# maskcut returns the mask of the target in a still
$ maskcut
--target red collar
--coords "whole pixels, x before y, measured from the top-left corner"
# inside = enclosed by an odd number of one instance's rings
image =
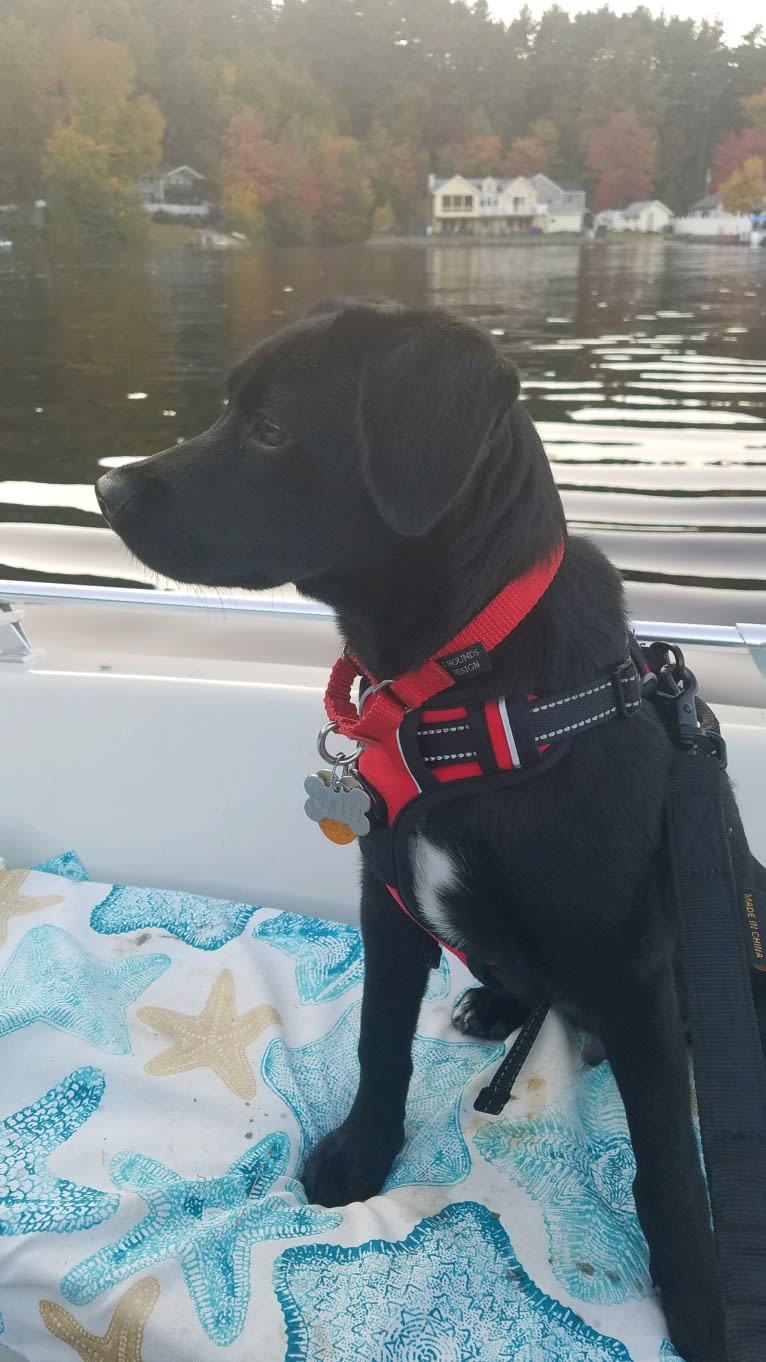
[[[382,683],[376,693],[369,694],[361,717],[350,696],[357,677],[370,674],[346,653],[333,665],[325,697],[325,707],[329,720],[342,735],[365,745],[381,743],[399,727],[406,711],[420,706],[433,696],[455,685],[456,677],[438,661],[479,643],[487,653],[498,646],[529,613],[541,598],[556,575],[564,554],[563,540],[553,555],[510,583],[452,639],[416,670]]]

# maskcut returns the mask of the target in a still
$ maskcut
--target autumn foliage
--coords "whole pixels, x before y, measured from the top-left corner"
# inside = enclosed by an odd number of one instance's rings
[[[712,188],[716,190],[721,189],[723,185],[734,173],[742,168],[747,160],[754,157],[762,158],[766,156],[766,128],[751,126],[734,133],[728,134],[720,143],[716,149],[713,166]]]
[[[66,233],[125,240],[147,226],[134,184],[161,164],[194,166],[229,228],[280,241],[347,241],[365,236],[372,228],[421,232],[430,215],[427,175],[547,175],[582,183],[597,210],[655,196],[682,212],[712,184],[742,197],[752,191],[728,185],[736,174],[758,189],[746,163],[766,157],[766,43],[758,30],[728,46],[721,24],[652,16],[644,6],[618,16],[606,7],[572,16],[555,4],[538,16],[523,6],[504,24],[479,0],[245,0],[0,0],[0,205],[47,198],[52,229]]]
[[[720,187],[721,199],[727,211],[738,213],[749,213],[758,209],[766,199],[766,180],[764,176],[765,160],[760,157],[748,157],[740,169],[736,169],[732,174]]]
[[[588,165],[597,175],[593,201],[594,211],[624,207],[634,201],[652,198],[655,163],[655,148],[654,139],[649,129],[643,126],[634,112],[626,111],[612,116],[608,122],[591,130],[588,146]]]

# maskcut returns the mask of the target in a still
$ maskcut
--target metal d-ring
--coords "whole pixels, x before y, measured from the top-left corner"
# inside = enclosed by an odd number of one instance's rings
[[[327,739],[330,734],[338,731],[338,726],[335,722],[331,721],[320,730],[317,741],[317,748],[322,759],[332,764],[334,772],[337,767],[349,768],[354,764],[365,749],[365,744],[359,744],[351,754],[342,753],[334,756],[327,748]]]
[[[369,687],[360,693],[360,710],[362,710],[366,701],[380,691],[392,685],[393,683],[392,679],[385,679]]]

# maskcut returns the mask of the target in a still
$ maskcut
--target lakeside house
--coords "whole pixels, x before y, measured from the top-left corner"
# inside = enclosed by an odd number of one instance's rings
[[[720,194],[716,193],[711,193],[691,205],[686,216],[704,219],[715,217],[725,211]]]
[[[673,211],[658,199],[632,202],[624,211],[625,230],[646,233],[659,233],[667,231],[673,219]]]
[[[487,237],[499,237],[526,232],[545,233],[582,233],[586,208],[586,194],[579,186],[565,182],[557,183],[543,174],[505,179],[494,177],[471,178],[456,174],[443,180],[429,175],[428,188],[432,198],[432,230],[435,235],[456,234]]]
[[[764,233],[759,214],[735,213],[727,212],[718,193],[711,193],[694,203],[685,215],[676,218],[666,204],[656,200],[635,202],[624,209],[603,210],[594,216],[594,233],[635,231],[645,233],[670,233],[679,239],[731,243],[746,243],[759,244]]]
[[[189,165],[182,165],[171,168],[161,169],[151,175],[144,176],[138,180],[137,187],[144,209],[152,215],[162,213],[173,217],[191,219],[201,219],[209,217],[212,209],[211,203],[207,197],[205,177]]]
[[[620,232],[632,231],[651,234],[664,233],[668,231],[673,220],[673,211],[660,200],[645,200],[632,202],[626,208],[604,210],[595,215],[594,224],[595,231]]]

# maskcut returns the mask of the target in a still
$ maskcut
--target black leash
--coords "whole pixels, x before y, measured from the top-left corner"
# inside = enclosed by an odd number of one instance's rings
[[[763,1362],[766,1357],[766,1070],[752,994],[747,944],[754,953],[755,967],[763,969],[764,947],[750,892],[739,902],[722,799],[721,768],[726,766],[726,747],[711,711],[698,699],[696,679],[686,667],[680,649],[663,643],[641,650],[650,669],[645,692],[655,700],[674,743],[667,822],[673,889],[677,911],[699,1117],[725,1315],[728,1362]],[[549,1010],[543,1003],[531,1013],[490,1084],[482,1090],[473,1105],[477,1112],[500,1114]]]
[[[507,1103],[518,1075],[541,1029],[549,1010],[548,1004],[540,1004],[531,1013],[522,1026],[514,1043],[495,1073],[489,1085],[483,1088],[474,1102],[474,1109],[483,1113],[499,1115]]]
[[[699,727],[696,715],[696,681],[682,663],[672,673],[680,693],[667,697],[676,703],[678,747],[673,756],[668,821],[673,887],[677,909],[703,1151],[715,1234],[726,1325],[728,1362],[762,1362],[766,1354],[766,1072],[753,1000],[743,924],[724,817],[720,769],[725,751],[717,734]]]

